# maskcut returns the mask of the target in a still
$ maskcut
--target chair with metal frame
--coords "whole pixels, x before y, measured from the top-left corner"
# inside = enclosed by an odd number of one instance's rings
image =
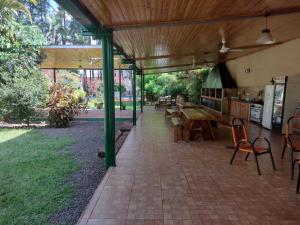
[[[292,168],[293,166],[292,171],[292,179],[293,181],[294,173],[294,169],[296,162],[298,165],[298,176],[296,189],[296,193],[299,193],[300,185],[300,158],[296,158],[296,160],[295,158],[292,164]]]
[[[233,118],[232,123],[232,133],[233,141],[235,148],[235,150],[231,159],[230,164],[232,164],[237,152],[239,151],[247,153],[246,158],[245,156],[245,160],[246,162],[249,156],[251,152],[252,154],[253,152],[255,160],[257,169],[259,175],[261,175],[261,173],[258,161],[257,156],[269,153],[273,168],[273,170],[276,170],[274,159],[272,153],[271,145],[268,139],[264,137],[257,137],[252,143],[248,138],[248,137],[245,125],[243,120],[238,118]],[[266,146],[257,144],[259,140],[263,140],[266,144]]]
[[[299,161],[299,159],[295,159],[294,154],[298,152],[299,154],[300,152],[300,127],[299,123],[300,121],[300,117],[291,116],[287,121],[286,125],[285,126],[285,132],[284,145],[281,156],[281,159],[283,159],[285,154],[286,148],[290,148],[291,150],[291,178],[293,181],[294,170],[294,166],[297,161]]]

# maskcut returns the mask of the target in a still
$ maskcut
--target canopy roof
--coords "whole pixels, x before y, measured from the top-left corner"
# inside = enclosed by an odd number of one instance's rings
[[[43,46],[42,51],[44,58],[39,68],[46,69],[51,69],[49,68],[58,69],[79,69],[77,68],[84,69],[102,69],[102,62],[103,64],[102,55],[102,50],[101,46],[80,46],[66,45],[62,46]],[[129,65],[122,65],[121,60],[117,55],[114,61],[114,65],[115,69],[128,69]]]
[[[271,46],[256,46],[257,37],[265,26],[264,14],[269,13],[268,25],[278,44],[283,42],[300,37],[300,0],[290,0],[286,1],[272,0],[228,0],[224,1],[216,0],[114,0],[107,1],[103,0],[55,0],[86,27],[96,26],[97,29],[110,28],[114,31],[114,43],[122,49],[128,57],[135,60],[138,67],[146,73],[191,69],[207,63],[215,63],[228,60],[261,50]],[[242,52],[231,52],[220,55],[221,41],[220,29],[224,30],[227,46],[231,48],[243,48]]]

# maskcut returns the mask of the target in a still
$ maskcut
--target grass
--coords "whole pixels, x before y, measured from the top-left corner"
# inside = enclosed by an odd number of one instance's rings
[[[68,150],[73,141],[70,137],[49,137],[38,130],[20,129],[0,129],[0,224],[5,225],[46,225],[48,217],[54,212],[61,209],[67,205],[71,197],[74,190],[70,185],[65,184],[67,176],[78,168],[78,167]]]
[[[96,104],[97,103],[96,99],[93,99],[89,101],[88,104],[88,108],[91,109],[97,109]],[[122,104],[126,106],[126,110],[133,110],[133,103],[130,101],[123,101]],[[120,109],[120,106],[119,101],[115,101],[115,109]],[[137,109],[138,109],[140,105],[140,101],[137,101]]]

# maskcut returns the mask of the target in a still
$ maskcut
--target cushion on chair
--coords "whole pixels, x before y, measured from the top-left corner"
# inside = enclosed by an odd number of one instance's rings
[[[293,149],[300,150],[300,141],[298,137],[297,139],[291,138],[291,139],[293,146],[290,145],[288,141],[287,145],[289,148],[293,148],[291,147],[295,148]]]
[[[253,150],[252,145],[246,142],[244,142],[239,145],[239,149],[240,151],[249,152],[253,152]],[[261,153],[269,151],[269,149],[265,147],[259,146],[255,146],[255,151],[259,153]]]

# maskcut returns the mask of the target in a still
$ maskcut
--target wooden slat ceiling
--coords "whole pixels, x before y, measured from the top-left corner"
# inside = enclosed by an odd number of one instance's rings
[[[41,49],[45,56],[45,58],[41,64],[39,68],[46,69],[79,69],[77,68],[86,69],[101,69],[103,61],[102,58],[102,48],[99,46],[46,46]],[[115,57],[114,64],[115,69],[128,69],[128,65],[121,65],[121,61],[119,57]]]
[[[219,54],[221,39],[219,30],[223,28],[226,39],[226,45],[231,48],[251,45],[255,45],[258,36],[265,25],[264,14],[267,10],[271,14],[268,19],[268,25],[277,42],[285,42],[300,37],[300,0],[294,0],[229,0],[223,1],[215,0],[96,0],[80,0],[101,24],[114,30],[114,43],[121,47],[128,56],[137,60],[137,66],[145,70],[145,73],[154,73],[160,71],[171,71],[192,67],[193,55],[197,66],[201,65],[205,62],[216,63],[252,53],[271,46],[245,49],[241,52],[231,52],[224,54]]]

